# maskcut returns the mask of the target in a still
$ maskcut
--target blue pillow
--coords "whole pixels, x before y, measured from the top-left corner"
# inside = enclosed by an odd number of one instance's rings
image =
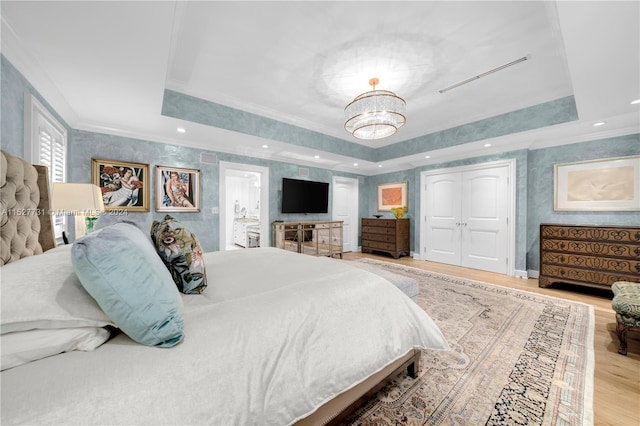
[[[202,249],[194,233],[170,215],[166,215],[162,221],[154,221],[151,226],[150,235],[158,254],[168,269],[179,291],[186,294],[198,294],[203,292],[207,285],[206,269],[204,263]]]
[[[95,231],[76,241],[73,246],[71,256],[75,271],[82,285],[107,315],[121,330],[138,343],[150,346],[172,347],[184,339],[183,330],[182,300],[171,277],[148,238],[137,226],[122,222]]]

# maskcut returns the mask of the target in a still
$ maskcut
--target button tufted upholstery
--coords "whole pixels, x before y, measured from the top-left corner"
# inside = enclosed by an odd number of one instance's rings
[[[0,251],[0,266],[18,259],[36,254],[42,253],[43,249],[39,241],[39,236],[41,225],[38,214],[43,212],[39,211],[40,192],[38,186],[38,174],[37,169],[21,158],[2,152],[0,167],[0,232],[1,236]],[[50,212],[44,212],[47,216]]]

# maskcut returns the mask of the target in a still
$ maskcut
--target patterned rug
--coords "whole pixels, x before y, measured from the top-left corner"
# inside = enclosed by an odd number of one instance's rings
[[[415,279],[419,286],[418,303],[440,327],[452,348],[451,352],[422,351],[418,379],[412,379],[403,373],[346,420],[346,424],[361,425],[591,425],[593,421],[593,392],[594,354],[593,350],[594,314],[591,306],[481,282],[458,278],[372,259],[361,259],[356,261],[377,267]]]

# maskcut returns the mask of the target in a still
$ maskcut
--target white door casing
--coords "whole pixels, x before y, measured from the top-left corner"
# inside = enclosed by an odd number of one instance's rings
[[[515,220],[509,220],[515,216],[515,165],[514,160],[425,172],[421,174],[421,197],[420,254],[422,259],[514,275]]]
[[[334,176],[333,179],[332,202],[332,220],[336,220],[343,221],[343,251],[357,251],[358,220],[359,212],[358,204],[359,194],[358,196],[359,184],[357,179]]]
[[[265,167],[247,164],[220,161],[219,166],[219,250],[222,251],[226,250],[227,234],[227,222],[235,219],[226,212],[231,208],[227,205],[226,194],[226,178],[228,170],[236,170],[259,173],[260,175],[260,247],[266,247],[270,246],[271,236],[269,218],[269,168]]]

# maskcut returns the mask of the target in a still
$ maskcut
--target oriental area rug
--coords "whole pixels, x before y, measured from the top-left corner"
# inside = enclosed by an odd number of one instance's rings
[[[347,425],[589,425],[593,424],[594,318],[592,306],[491,284],[454,277],[372,259],[358,259],[368,271],[372,266],[415,279],[419,287],[418,303],[433,319],[442,330],[452,351],[422,351],[418,378],[413,379],[402,373],[344,421]]]

